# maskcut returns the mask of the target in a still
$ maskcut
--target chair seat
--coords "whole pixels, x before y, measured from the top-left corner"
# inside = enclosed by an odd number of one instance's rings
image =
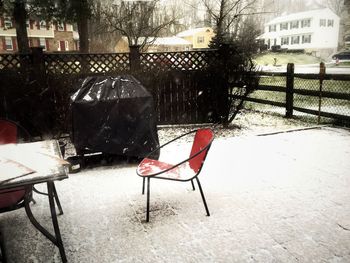
[[[175,165],[162,162],[157,160],[145,158],[139,165],[137,169],[137,172],[140,176],[145,177],[151,176],[155,178],[161,178],[173,180],[187,181],[192,179],[197,173],[190,167],[188,161],[166,172],[161,172],[171,168]],[[158,175],[152,176],[157,173],[161,173]]]
[[[20,188],[16,188],[9,190],[0,190],[0,209],[8,207],[14,206],[18,203],[24,198],[25,194],[25,189],[22,187],[18,187]]]

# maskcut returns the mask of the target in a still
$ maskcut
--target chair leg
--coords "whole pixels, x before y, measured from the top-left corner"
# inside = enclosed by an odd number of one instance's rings
[[[57,205],[59,211],[59,215],[63,215],[63,210],[61,206],[60,201],[58,197],[58,196],[55,185],[53,182],[53,192],[55,201]]]
[[[34,226],[37,229],[56,246],[58,247],[60,252],[61,258],[63,263],[67,262],[67,260],[61,236],[57,218],[57,213],[56,213],[54,197],[53,188],[53,182],[47,182],[48,190],[48,196],[51,215],[52,222],[54,230],[55,235],[53,235],[38,222],[34,216],[32,212],[29,204],[31,200],[30,199],[30,194],[31,188],[26,188],[26,193],[24,202],[25,206],[25,210],[28,217],[30,221]]]
[[[195,186],[193,182],[193,178],[191,181],[193,191],[195,191]]]
[[[144,195],[145,185],[145,177],[143,177],[143,181],[142,190],[142,195]]]
[[[60,231],[56,214],[54,198],[55,198],[56,194],[53,193],[57,190],[55,190],[55,186],[53,182],[49,183],[50,182],[47,183],[48,189],[49,204],[50,206],[51,216],[52,222],[54,229],[56,241],[55,245],[59,248],[59,250],[61,257],[62,262],[67,262],[67,260]]]
[[[205,199],[204,194],[202,190],[202,188],[199,180],[197,176],[196,178],[196,182],[197,180],[198,185],[201,195],[205,208],[207,215],[208,216],[210,216],[209,210]]]
[[[147,205],[146,218],[146,222],[149,222],[149,215],[150,199],[150,177],[147,177]]]

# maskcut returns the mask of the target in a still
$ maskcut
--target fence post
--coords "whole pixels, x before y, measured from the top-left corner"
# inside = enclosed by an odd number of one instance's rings
[[[37,87],[42,91],[46,89],[47,80],[46,71],[45,65],[43,48],[41,47],[31,47],[32,57],[32,62],[30,71],[35,80],[37,84]]]
[[[229,64],[231,48],[229,44],[224,44],[218,49],[219,55],[219,60],[220,58],[219,67],[216,69],[220,71],[215,73],[216,77],[215,81],[217,85],[215,90],[216,94],[217,112],[219,117],[219,121],[223,124],[224,128],[228,126],[229,110],[229,103],[228,98],[229,88],[228,81],[229,83],[230,71],[231,69]]]
[[[134,46],[129,46],[130,50],[130,59],[129,57],[130,63],[130,69],[132,73],[134,73],[139,72],[140,68],[140,52],[139,50],[140,46],[136,45]]]
[[[323,81],[325,76],[326,70],[325,65],[322,61],[320,64],[319,79],[320,83],[319,94],[318,113],[318,124],[320,124],[320,119],[321,107],[322,97],[322,93]]]
[[[286,84],[286,118],[291,118],[293,115],[293,102],[294,84],[294,64],[292,63],[288,63],[287,67]]]

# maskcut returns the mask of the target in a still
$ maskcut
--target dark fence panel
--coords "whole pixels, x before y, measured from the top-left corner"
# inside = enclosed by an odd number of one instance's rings
[[[201,51],[157,53],[134,54],[131,57],[129,53],[109,54],[44,53],[39,49],[33,49],[32,53],[27,55],[7,54],[0,54],[1,98],[0,116],[12,118],[19,121],[28,123],[32,121],[33,130],[53,131],[56,135],[60,131],[69,131],[69,113],[70,97],[80,86],[81,81],[87,76],[96,75],[110,75],[131,74],[137,77],[146,88],[152,93],[154,97],[159,124],[174,124],[199,123],[211,121],[209,111],[215,110],[210,97],[216,85],[215,81],[208,81],[213,77],[207,74],[208,65],[218,58],[217,50]]]
[[[210,114],[214,107],[212,95],[214,89],[218,86],[210,82],[209,77],[206,72],[200,71],[172,71],[150,72],[142,72],[137,76],[146,87],[153,95],[155,102],[158,119],[158,124],[183,124],[196,123],[211,122]]]
[[[24,69],[26,65],[30,65],[32,61],[32,57],[31,54],[0,54],[0,73],[4,73],[8,70],[19,72]]]
[[[129,53],[114,53],[92,54],[75,54],[67,53],[65,54],[44,54],[45,66],[47,74],[96,74],[113,73],[117,73],[131,70],[130,69]]]
[[[140,55],[141,65],[142,70],[146,71],[151,70],[160,70],[164,71],[175,70],[185,71],[198,70],[204,70],[214,63],[218,59],[219,53],[214,51],[189,51],[185,52],[171,52],[143,53]]]

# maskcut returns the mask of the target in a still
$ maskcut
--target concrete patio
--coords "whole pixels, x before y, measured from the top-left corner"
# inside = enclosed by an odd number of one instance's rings
[[[69,262],[344,262],[350,262],[350,130],[338,128],[325,127],[271,135],[238,137],[215,140],[200,177],[211,215],[207,218],[199,191],[192,191],[191,184],[163,181],[152,181],[150,222],[145,224],[145,196],[141,195],[142,180],[135,174],[136,164],[122,164],[85,170],[76,174],[71,174],[69,179],[56,184],[65,214],[58,217],[64,244]],[[23,209],[0,215],[0,226],[4,234],[9,262],[61,262],[58,250],[31,225]],[[34,195],[38,203],[32,207],[34,214],[46,225],[51,226],[48,206],[44,196]]]

